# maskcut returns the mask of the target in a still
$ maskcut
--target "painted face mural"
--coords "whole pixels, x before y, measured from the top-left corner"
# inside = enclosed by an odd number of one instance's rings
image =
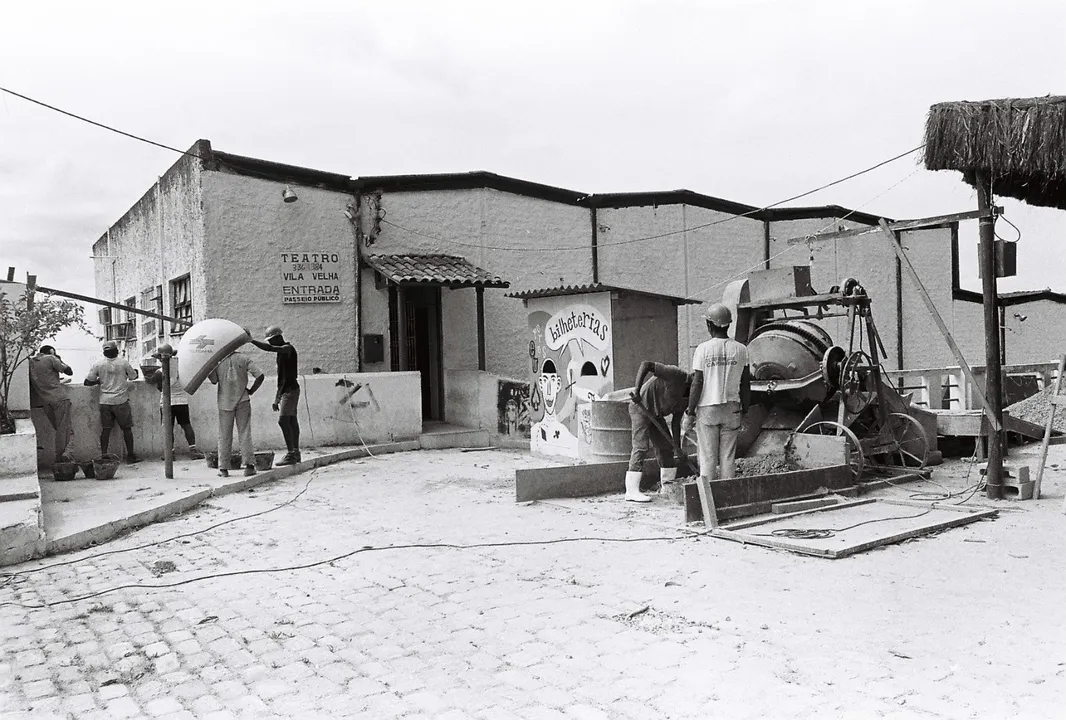
[[[544,404],[544,411],[545,417],[551,416],[555,417],[556,401],[562,388],[562,381],[556,370],[554,363],[550,360],[546,360],[543,365],[541,374],[537,381]]]
[[[610,295],[605,293],[586,295],[540,298],[528,302],[529,350],[536,394],[540,396],[542,408],[532,407],[531,449],[542,454],[578,457],[579,407],[613,388],[611,329],[609,321]]]

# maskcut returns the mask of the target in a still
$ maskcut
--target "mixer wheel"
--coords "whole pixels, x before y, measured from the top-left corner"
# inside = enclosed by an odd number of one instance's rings
[[[847,462],[850,468],[853,480],[857,482],[861,478],[865,465],[865,459],[863,451],[857,436],[847,427],[836,422],[830,421],[822,421],[811,424],[803,431],[809,434],[832,435],[842,435],[846,437]]]
[[[827,350],[824,355],[821,363],[822,377],[826,385],[827,395],[839,389],[839,381],[841,377],[842,365],[846,358],[846,351],[839,346],[834,345]]]
[[[921,469],[925,467],[929,456],[930,444],[924,428],[914,417],[904,413],[895,412],[890,414],[890,430],[903,466]]]
[[[843,364],[840,371],[839,389],[841,394],[841,401],[849,414],[856,415],[862,413],[871,402],[873,396],[865,394],[869,370],[873,365],[873,361],[865,351],[860,350],[852,353]]]

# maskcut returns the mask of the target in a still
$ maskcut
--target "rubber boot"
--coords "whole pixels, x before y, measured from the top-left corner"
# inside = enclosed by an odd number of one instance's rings
[[[642,474],[640,471],[627,471],[625,478],[625,488],[626,486],[625,500],[628,501],[645,503],[651,501],[651,497],[643,494],[639,490]]]
[[[675,482],[677,473],[677,467],[673,468],[660,468],[660,483],[659,494],[669,494],[671,485]]]

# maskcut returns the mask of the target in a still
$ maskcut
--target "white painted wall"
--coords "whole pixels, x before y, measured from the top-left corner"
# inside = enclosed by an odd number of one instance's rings
[[[419,373],[415,372],[305,375],[300,380],[302,389],[300,403],[301,445],[305,447],[369,444],[418,438],[422,428]],[[131,402],[134,419],[135,451],[144,458],[160,459],[163,451],[163,434],[159,416],[159,392],[144,380],[131,383]],[[72,403],[74,438],[68,450],[76,460],[90,459],[99,455],[98,389],[72,385],[67,391]],[[271,408],[277,377],[267,376],[261,389],[251,398],[253,442],[257,450],[276,450],[281,455],[285,449],[276,414]],[[205,383],[192,398],[190,409],[198,443],[202,450],[216,450],[218,421],[215,386]],[[38,444],[44,448],[43,461],[50,466],[53,445],[51,428],[44,417],[35,410],[34,419],[39,431]],[[122,455],[125,447],[118,427],[112,431],[109,451]],[[364,387],[348,399],[346,387],[336,385],[346,380]],[[180,454],[186,447],[182,431],[175,425],[176,446]]]

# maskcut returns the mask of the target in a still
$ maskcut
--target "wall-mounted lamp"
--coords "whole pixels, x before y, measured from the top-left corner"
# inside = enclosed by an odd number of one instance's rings
[[[292,203],[297,201],[298,197],[290,186],[287,184],[283,191],[282,196],[284,203]]]

